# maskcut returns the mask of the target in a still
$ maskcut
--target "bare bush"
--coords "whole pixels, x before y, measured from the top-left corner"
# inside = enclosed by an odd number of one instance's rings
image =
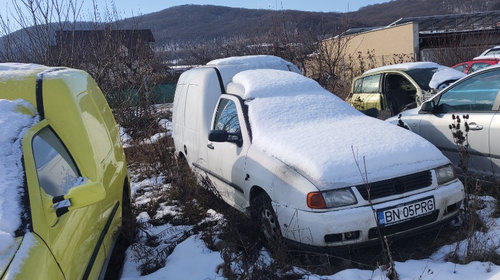
[[[123,30],[117,20],[119,19],[114,5],[101,13],[95,1],[92,13],[87,19],[82,13],[83,0],[11,0],[14,26],[21,29],[14,33],[10,16],[0,16],[0,32],[4,35],[0,52],[0,60],[35,63],[53,66],[63,66],[82,69],[91,74],[103,92],[113,110],[118,122],[127,129],[132,137],[141,137],[145,129],[151,126],[153,112],[151,94],[155,86],[164,80],[161,76],[161,65],[155,57],[150,44],[153,40],[151,32],[147,30],[131,29]]]

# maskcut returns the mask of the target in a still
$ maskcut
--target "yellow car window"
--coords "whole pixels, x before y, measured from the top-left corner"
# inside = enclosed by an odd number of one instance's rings
[[[62,143],[52,130],[50,128],[46,127],[39,132],[33,139],[32,145],[39,184],[44,190],[48,194],[52,196],[64,195],[67,191],[79,177],[79,172],[71,157]]]

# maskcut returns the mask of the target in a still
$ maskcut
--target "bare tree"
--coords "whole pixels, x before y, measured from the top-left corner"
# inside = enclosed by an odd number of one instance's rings
[[[99,11],[96,0],[92,0],[93,8],[86,21],[82,14],[83,0],[12,0],[12,14],[0,16],[0,32],[4,35],[2,40],[3,48],[0,48],[0,60],[36,63],[54,66],[66,66],[85,70],[92,75],[105,95],[119,123],[130,129],[132,134],[141,134],[146,127],[154,126],[151,94],[157,82],[161,82],[161,65],[155,57],[150,43],[154,40],[149,30],[140,30],[138,22],[132,29],[122,29],[114,4],[110,7],[106,6],[104,12]],[[13,32],[12,23],[21,30]]]

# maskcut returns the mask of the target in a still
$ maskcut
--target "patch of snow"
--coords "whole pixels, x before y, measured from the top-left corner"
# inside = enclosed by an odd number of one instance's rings
[[[500,55],[483,55],[475,57],[474,56],[473,60],[498,60],[500,59]]]
[[[170,136],[172,135],[172,122],[168,119],[161,119],[159,122],[160,126],[164,128],[165,130],[167,135]]]
[[[157,176],[159,177],[152,176],[154,177],[147,178],[140,181],[135,181],[134,179],[131,183],[131,195],[135,197],[136,191],[145,187],[156,186],[162,186],[164,178],[161,176]],[[170,186],[168,185],[164,185],[164,188],[168,188]]]
[[[291,72],[272,70],[249,70],[237,74],[233,79],[233,85],[228,85],[228,92],[242,96],[248,106],[248,114],[253,136],[253,145],[293,167],[313,182],[322,190],[362,184],[363,180],[356,165],[356,160],[363,166],[363,157],[366,161],[367,175],[370,182],[413,173],[446,164],[449,162],[437,148],[419,136],[388,123],[366,116],[356,110],[336,96],[325,90],[313,80]]]
[[[136,270],[129,268],[134,266],[131,259],[127,259],[127,263],[125,263],[125,267],[130,267],[123,271],[122,280],[135,279],[153,280],[174,279],[182,279],[186,280],[191,279],[195,280],[204,279],[225,279],[215,271],[218,265],[224,262],[223,260],[218,252],[211,251],[199,237],[195,235],[188,238],[181,243],[177,245],[171,255],[166,259],[166,266],[151,274],[143,276],[138,276]]]
[[[26,78],[28,76],[33,75],[44,70],[49,68],[44,66],[35,64],[11,63],[0,63],[0,82],[4,83],[8,81],[14,80],[18,80]]]
[[[368,270],[354,269],[348,269],[339,272],[333,275],[325,276],[327,275],[316,275],[312,274],[310,275],[305,271],[299,271],[307,275],[302,279],[313,280],[373,280],[384,280],[389,279],[385,275],[383,271],[379,269],[372,271]]]
[[[37,64],[19,63],[0,63],[0,71],[23,71],[36,70],[45,69],[48,67],[41,65]]]
[[[32,105],[26,101],[20,99],[12,101],[8,100],[0,99],[0,204],[0,253],[7,251],[13,246],[14,242],[15,231],[20,227],[21,223],[22,208],[20,200],[21,194],[23,193],[24,175],[22,160],[22,139],[27,130],[38,121],[38,117],[34,116],[35,111]],[[27,110],[34,113],[32,115],[21,113],[20,110]]]
[[[156,143],[160,140],[168,135],[171,135],[171,131],[170,134],[166,132],[161,132],[153,135],[149,138],[145,139],[141,141],[141,144],[151,144]]]
[[[146,212],[142,212],[138,214],[136,218],[136,221],[140,223],[144,223],[150,221],[151,219],[148,213]]]
[[[157,211],[157,212],[154,217],[154,219],[159,219],[166,216],[176,216],[180,214],[181,209],[177,206],[167,205],[164,203],[162,203]]]
[[[374,73],[380,71],[395,70],[399,70],[406,71],[416,69],[435,68],[439,68],[446,67],[439,64],[432,62],[407,62],[409,63],[404,63],[388,65],[383,66],[371,69],[364,72],[363,74],[367,74]]]
[[[121,126],[119,126],[119,130],[120,136],[122,143],[123,147],[125,148],[130,147],[132,142],[132,138],[130,136],[125,130],[126,129]]]

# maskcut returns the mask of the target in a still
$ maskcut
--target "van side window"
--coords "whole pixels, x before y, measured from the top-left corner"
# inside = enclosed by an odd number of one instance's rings
[[[226,99],[221,99],[218,106],[215,118],[213,130],[223,130],[229,133],[240,133],[240,126],[239,122],[235,103],[233,101]]]
[[[32,146],[37,174],[40,187],[48,194],[52,196],[57,196],[66,194],[69,189],[74,186],[74,183],[79,179],[79,172],[76,165],[63,144],[51,129],[47,127],[39,132],[32,140]]]

